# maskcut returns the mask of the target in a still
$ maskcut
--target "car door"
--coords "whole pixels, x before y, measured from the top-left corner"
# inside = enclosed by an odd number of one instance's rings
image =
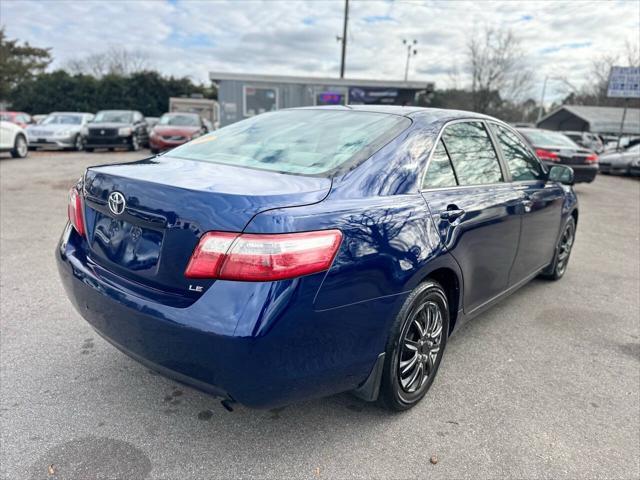
[[[500,154],[508,168],[513,188],[521,198],[520,214],[522,218],[522,225],[518,251],[510,275],[509,284],[514,285],[537,273],[540,269],[551,263],[560,227],[564,194],[563,188],[557,182],[548,182],[545,168],[518,134],[505,125],[491,122],[490,125],[494,133]]]
[[[455,121],[446,125],[431,156],[423,182],[422,193],[428,205],[444,246],[454,257],[462,270],[464,289],[463,301],[465,313],[470,314],[503,292],[507,288],[510,270],[517,252],[521,218],[518,211],[521,207],[521,197],[506,180],[505,170],[499,159],[484,121]]]

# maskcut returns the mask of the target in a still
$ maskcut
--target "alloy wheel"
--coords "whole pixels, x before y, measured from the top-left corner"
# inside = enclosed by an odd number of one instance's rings
[[[406,324],[402,338],[398,366],[398,376],[402,390],[407,393],[415,393],[423,387],[431,375],[435,373],[435,365],[441,346],[443,334],[443,314],[439,305],[432,301],[428,301],[422,305],[414,312],[410,321]]]
[[[557,264],[557,272],[559,275],[563,275],[567,267],[569,258],[571,251],[572,246],[574,242],[575,236],[575,230],[573,222],[570,222],[566,227],[561,237],[559,246]]]

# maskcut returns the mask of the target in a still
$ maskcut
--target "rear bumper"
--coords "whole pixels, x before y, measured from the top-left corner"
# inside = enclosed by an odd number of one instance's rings
[[[309,398],[324,396],[357,388],[367,378],[386,342],[387,322],[397,307],[397,299],[381,299],[326,311],[313,311],[313,298],[323,278],[321,274],[294,280],[269,283],[216,282],[195,302],[185,308],[170,307],[141,297],[100,276],[84,253],[78,235],[67,227],[56,252],[58,270],[67,295],[79,313],[105,338],[125,353],[165,375],[204,391],[229,398],[253,408],[270,408]]]
[[[600,165],[600,171],[604,173],[608,173],[612,174],[623,175],[631,174],[631,168],[629,164],[619,163],[612,164],[608,163],[604,163]]]

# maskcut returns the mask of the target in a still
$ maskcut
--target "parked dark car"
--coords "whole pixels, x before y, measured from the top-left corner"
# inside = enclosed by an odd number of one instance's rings
[[[572,188],[572,169],[556,164],[548,171],[516,131],[496,119],[472,113],[408,107],[353,106],[283,110],[250,118],[196,139],[161,156],[130,163],[90,167],[70,193],[69,220],[55,253],[63,285],[79,313],[106,339],[127,354],[167,376],[223,397],[226,407],[233,402],[265,408],[350,390],[366,400],[378,400],[390,409],[404,410],[416,405],[432,384],[451,332],[539,274],[558,280],[566,271],[578,221],[577,200]]]
[[[89,123],[85,131],[85,150],[91,152],[98,148],[106,148],[110,150],[117,148],[126,148],[130,150],[135,151],[148,144],[148,134],[147,125],[143,116],[139,111],[121,110],[104,110],[98,112],[92,122]]]
[[[548,166],[552,166],[557,164],[568,165],[574,170],[574,181],[577,183],[582,182],[589,183],[594,180],[599,170],[598,165],[598,155],[592,151],[578,145],[562,133],[550,130],[522,128],[518,130],[529,142],[534,148],[537,156],[541,160]]]
[[[634,175],[634,165],[637,165],[637,162],[640,157],[640,144],[636,144],[619,152],[609,152],[600,156],[600,171],[605,174]]]
[[[152,153],[156,153],[176,147],[185,143],[206,133],[208,130],[199,114],[191,113],[165,113],[151,132],[150,137],[150,146]]]

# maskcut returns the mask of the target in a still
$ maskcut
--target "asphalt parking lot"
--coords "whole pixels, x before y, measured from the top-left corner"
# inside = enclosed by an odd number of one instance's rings
[[[328,478],[640,478],[640,180],[601,176],[592,184],[577,186],[581,208],[576,244],[566,277],[556,284],[537,279],[459,331],[449,342],[439,375],[425,401],[409,412],[394,415],[344,394],[269,411],[256,411],[239,407],[230,414],[213,398],[153,374],[103,341],[72,308],[60,286],[52,252],[66,220],[67,190],[87,165],[142,158],[146,153],[34,153],[24,160],[0,158],[0,312],[0,365],[1,477],[7,479],[90,478]]]

